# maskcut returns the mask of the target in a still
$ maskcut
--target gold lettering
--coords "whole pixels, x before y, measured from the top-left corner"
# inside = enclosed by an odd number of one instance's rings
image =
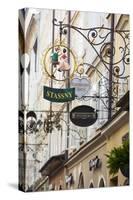
[[[59,98],[64,99],[64,94],[63,93],[59,93]]]
[[[72,93],[70,92],[68,92],[69,97],[72,97]]]
[[[65,97],[68,98],[68,94],[66,93],[64,93]]]
[[[72,98],[72,92],[68,92],[60,93],[61,92],[57,93],[53,91],[48,91],[47,89],[46,94],[46,96],[52,99],[54,99],[59,100],[57,99],[62,100],[60,99],[64,100],[67,99]]]
[[[57,99],[60,99],[62,97],[60,95],[62,94],[58,93],[57,94]]]
[[[54,93],[53,92],[49,92],[51,93],[51,98],[55,97],[54,96]]]
[[[46,96],[50,97],[50,93],[51,92],[47,91]]]
[[[55,94],[54,92],[54,98],[58,99],[58,94]]]

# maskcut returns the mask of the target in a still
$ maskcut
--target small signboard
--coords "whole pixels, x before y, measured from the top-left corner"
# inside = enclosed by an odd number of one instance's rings
[[[76,107],[70,112],[70,118],[73,123],[74,124],[81,127],[86,127],[90,126],[96,122],[97,118],[97,113],[93,107],[85,105],[80,106]]]
[[[75,88],[75,95],[79,98],[80,98],[86,94],[87,94],[90,89],[91,86],[90,81],[90,80],[85,77],[80,78],[76,77],[78,78],[73,78],[71,82],[71,86]]]
[[[43,98],[52,102],[59,102],[61,103],[71,101],[75,99],[75,88],[68,88],[64,89],[52,88],[45,86],[44,87],[43,94]]]

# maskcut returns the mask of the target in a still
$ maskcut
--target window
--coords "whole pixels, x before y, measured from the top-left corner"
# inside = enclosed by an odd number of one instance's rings
[[[84,188],[84,180],[82,172],[81,171],[79,178],[78,188],[80,189]]]
[[[103,178],[101,178],[99,185],[99,187],[105,187],[105,184]]]
[[[89,187],[90,188],[94,188],[94,186],[92,182],[91,183]]]
[[[118,176],[115,177],[111,179],[110,180],[110,186],[118,186]]]

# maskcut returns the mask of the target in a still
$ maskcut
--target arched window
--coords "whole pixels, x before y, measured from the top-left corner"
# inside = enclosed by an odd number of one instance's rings
[[[103,179],[102,177],[99,183],[99,187],[105,187],[105,184]]]
[[[79,178],[78,188],[81,188],[79,189],[84,188],[84,182],[83,173],[81,171]]]
[[[94,188],[94,186],[92,182],[91,183],[89,187],[90,188]]]
[[[129,179],[127,178],[124,182],[123,186],[124,185],[129,185]]]

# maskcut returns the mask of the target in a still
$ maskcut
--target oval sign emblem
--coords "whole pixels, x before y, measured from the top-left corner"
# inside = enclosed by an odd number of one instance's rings
[[[82,106],[75,107],[70,113],[70,118],[73,124],[74,124],[81,127],[86,127],[90,126],[96,122],[97,118],[97,113],[94,108],[86,105],[82,105]]]

